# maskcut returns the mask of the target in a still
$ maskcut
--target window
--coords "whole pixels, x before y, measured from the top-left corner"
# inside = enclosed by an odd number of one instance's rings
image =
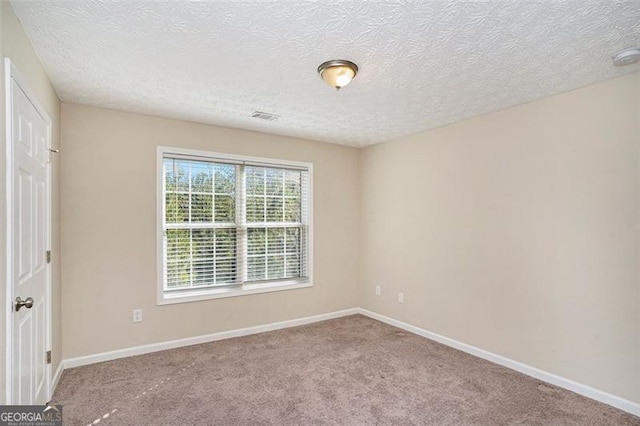
[[[159,268],[158,303],[163,304],[311,286],[311,164],[160,147],[158,151],[158,196]]]

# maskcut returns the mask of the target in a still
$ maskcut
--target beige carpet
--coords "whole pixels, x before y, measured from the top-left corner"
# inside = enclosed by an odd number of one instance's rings
[[[135,425],[398,425],[413,424],[456,425],[640,425],[640,418],[483,360],[365,317],[357,315],[310,325],[102,363],[65,371],[54,396],[54,402],[64,404],[65,424],[74,424]]]

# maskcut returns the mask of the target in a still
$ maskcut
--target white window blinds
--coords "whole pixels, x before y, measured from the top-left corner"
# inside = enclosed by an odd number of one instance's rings
[[[255,281],[305,277],[307,229],[308,206],[304,200],[308,200],[307,186],[307,173],[303,171],[266,167],[247,166],[245,170],[246,192],[247,266],[247,281]]]
[[[283,166],[219,161],[214,159],[188,158],[179,155],[163,154],[163,262],[164,290],[169,291],[226,286],[241,286],[246,283],[256,284],[287,280],[303,282],[308,278],[309,204],[309,173],[306,169]]]

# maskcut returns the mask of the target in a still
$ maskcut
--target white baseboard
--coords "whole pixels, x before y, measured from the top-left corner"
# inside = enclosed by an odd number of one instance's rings
[[[345,310],[296,319],[239,329],[175,340],[138,346],[73,358],[63,360],[64,369],[77,367],[111,360],[155,352],[170,349],[211,342],[235,337],[239,337],[308,324],[355,314],[359,313],[359,308],[353,308]]]
[[[418,335],[514,370],[548,383],[561,387],[640,417],[640,404],[542,370],[496,354],[420,328],[362,308],[352,308],[344,310],[297,319],[256,326],[182,339],[139,346],[84,356],[66,359],[62,361],[52,380],[52,393],[57,384],[64,369],[77,367],[122,358],[209,342],[271,331],[308,324],[355,314],[361,314]]]
[[[362,308],[357,308],[358,313],[418,335],[503,366],[543,381],[563,388],[638,416],[640,416],[640,404],[608,393],[539,369],[502,356],[455,340],[420,328]]]

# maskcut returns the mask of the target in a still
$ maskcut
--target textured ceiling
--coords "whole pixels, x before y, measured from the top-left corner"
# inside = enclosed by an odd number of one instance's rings
[[[62,100],[65,101],[356,146],[378,143],[640,70],[640,64],[616,69],[610,58],[619,49],[640,45],[640,1],[505,1],[471,2],[464,1],[402,2],[190,2],[13,0],[13,6]],[[317,66],[328,59],[348,59],[357,63],[361,71],[351,85],[338,92],[326,86],[316,73]],[[249,117],[255,109],[279,115],[278,121],[265,121]]]

